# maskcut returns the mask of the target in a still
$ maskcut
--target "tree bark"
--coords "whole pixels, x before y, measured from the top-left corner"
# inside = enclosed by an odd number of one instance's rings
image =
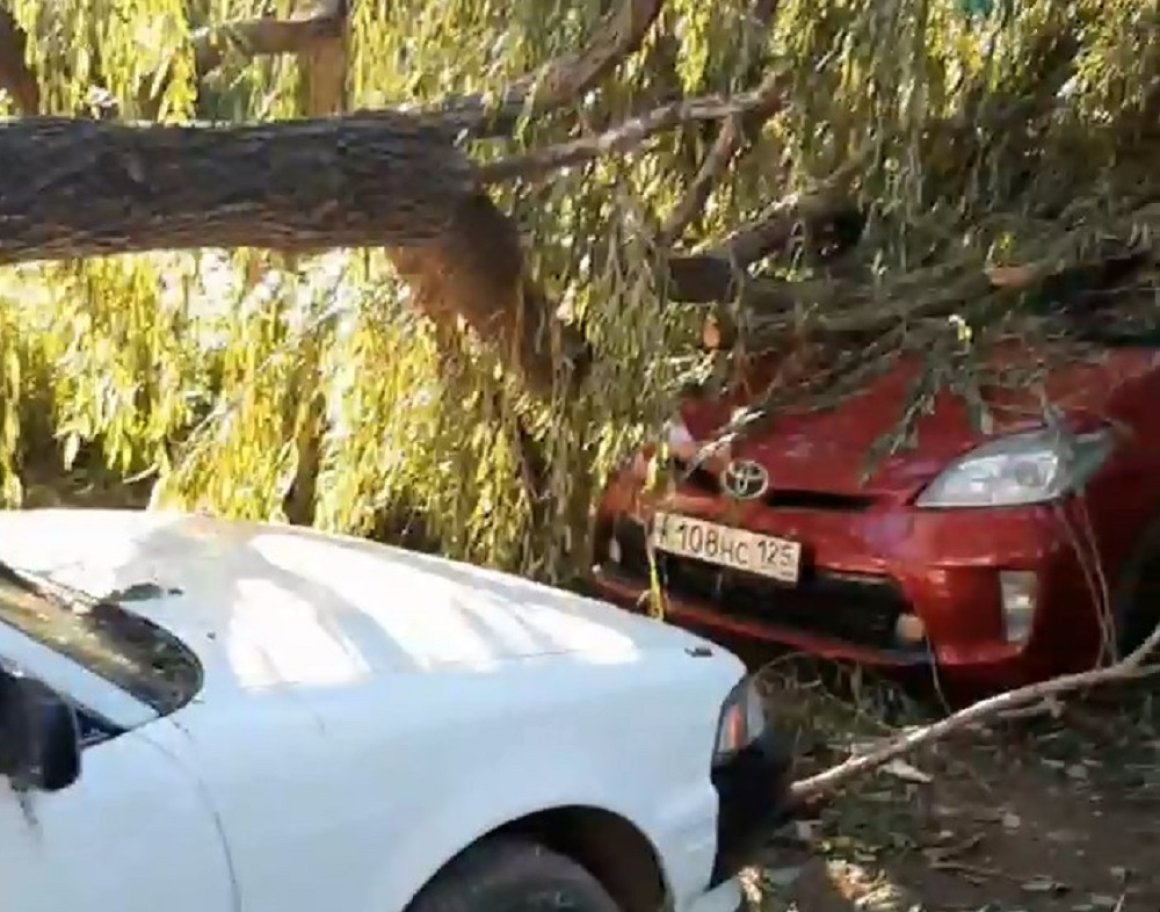
[[[286,122],[265,126],[227,127],[137,127],[111,123],[40,118],[22,119],[0,127],[0,262],[72,258],[115,253],[214,246],[249,246],[302,251],[348,246],[412,247],[440,238],[462,201],[475,190],[473,166],[441,130],[408,115],[385,113],[370,117]]]
[[[794,194],[771,207],[764,217],[737,230],[718,245],[705,253],[673,256],[668,263],[668,297],[679,303],[702,304],[738,301],[748,310],[764,315],[790,313],[801,303],[825,307],[843,290],[831,281],[790,282],[771,278],[750,278],[744,269],[756,262],[789,249],[799,238],[808,245],[828,240],[836,246],[856,244],[858,237],[841,238],[845,223],[853,224],[850,234],[861,235],[861,214],[844,193],[827,187],[812,194]]]
[[[525,259],[516,225],[483,191],[464,199],[446,230],[433,245],[391,250],[392,263],[414,292],[414,304],[436,322],[450,329],[460,317],[508,364],[517,367],[526,385],[543,396],[555,389],[568,390],[583,372],[589,355],[581,331],[557,318],[555,305],[526,270]],[[558,375],[563,362],[570,362],[577,372],[571,377]]]

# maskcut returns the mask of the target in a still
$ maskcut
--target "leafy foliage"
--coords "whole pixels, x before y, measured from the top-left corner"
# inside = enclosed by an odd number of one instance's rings
[[[585,566],[585,512],[605,472],[666,419],[675,389],[691,377],[722,376],[737,351],[706,355],[694,345],[702,314],[670,305],[655,280],[660,228],[682,198],[714,138],[712,128],[689,124],[629,156],[607,157],[540,183],[508,186],[494,196],[521,224],[534,273],[585,328],[596,355],[581,397],[533,399],[466,330],[439,329],[408,307],[408,293],[383,252],[347,251],[303,259],[252,250],[140,255],[6,270],[0,277],[0,498],[18,503],[20,462],[53,452],[68,465],[81,453],[118,473],[155,475],[154,502],[252,517],[285,517],[359,534],[384,534],[556,581]],[[514,142],[530,147],[594,131],[680,95],[735,92],[771,71],[785,74],[785,100],[714,190],[682,241],[709,244],[788,193],[806,190],[856,161],[851,190],[870,216],[857,256],[871,292],[842,306],[871,305],[895,321],[884,361],[905,350],[946,359],[949,345],[988,337],[961,331],[1012,304],[1008,293],[956,293],[952,281],[988,262],[1076,263],[1106,248],[1109,224],[1125,244],[1151,244],[1157,188],[1148,153],[1160,56],[1155,9],[1136,0],[1036,0],[965,4],[960,0],[792,0],[718,5],[672,0],[637,53],[601,89],[572,109],[523,121]],[[190,43],[198,27],[293,11],[285,0],[270,7],[256,0],[11,0],[16,20],[28,33],[46,110],[65,114],[94,108],[105,92],[127,117],[265,119],[306,114],[303,60],[228,52],[222,66],[197,85]],[[346,83],[349,107],[379,108],[494,90],[582,43],[607,6],[599,0],[411,0],[351,4]],[[760,268],[787,280],[827,273],[793,247]],[[773,321],[787,337],[804,333],[818,315],[806,305]],[[488,140],[471,148],[482,161],[510,151],[511,141]],[[957,317],[917,332],[926,317]]]

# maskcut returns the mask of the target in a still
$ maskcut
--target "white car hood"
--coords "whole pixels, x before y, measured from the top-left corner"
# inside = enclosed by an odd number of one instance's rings
[[[552,654],[579,654],[596,661],[632,661],[642,650],[705,645],[702,640],[677,629],[605,604],[493,571],[347,537],[334,536],[295,526],[236,522],[180,513],[85,510],[0,511],[0,559],[18,568],[36,572],[96,596],[106,596],[174,633],[194,650],[206,668],[207,689],[223,676],[244,690],[308,684],[339,684],[390,671],[421,671],[450,667],[486,668],[510,661]]]

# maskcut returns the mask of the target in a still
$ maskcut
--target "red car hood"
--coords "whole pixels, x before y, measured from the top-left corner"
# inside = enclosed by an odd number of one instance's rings
[[[790,410],[775,415],[768,426],[733,445],[731,456],[758,460],[769,472],[775,490],[905,498],[914,494],[952,460],[988,439],[972,428],[968,411],[959,396],[940,392],[931,413],[919,419],[914,445],[880,462],[870,476],[863,478],[874,442],[895,432],[920,365],[912,360],[901,364],[831,410],[810,412]],[[1042,394],[1080,428],[1123,416],[1116,414],[1119,394],[1160,370],[1160,351],[1142,349],[1121,349],[1107,352],[1098,362],[1068,362],[1051,371],[1041,389],[982,391],[994,418],[994,434],[1010,433],[1042,425]],[[699,441],[711,439],[715,430],[728,420],[733,409],[747,402],[745,391],[717,400],[694,399],[684,402],[681,413],[692,435]],[[1016,366],[1021,356],[1012,349],[995,354],[995,363]]]

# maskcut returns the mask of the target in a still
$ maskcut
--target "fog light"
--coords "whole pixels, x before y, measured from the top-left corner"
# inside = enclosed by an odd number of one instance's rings
[[[620,565],[622,558],[622,548],[616,536],[612,536],[608,542],[607,547],[607,551],[608,559],[614,564]]]
[[[1000,596],[1003,615],[1005,639],[1010,643],[1024,643],[1030,635],[1036,603],[1037,581],[1035,573],[1028,571],[1001,571],[999,575]]]
[[[896,639],[906,645],[917,645],[925,639],[925,625],[921,618],[913,614],[901,614],[896,621],[895,630]]]

